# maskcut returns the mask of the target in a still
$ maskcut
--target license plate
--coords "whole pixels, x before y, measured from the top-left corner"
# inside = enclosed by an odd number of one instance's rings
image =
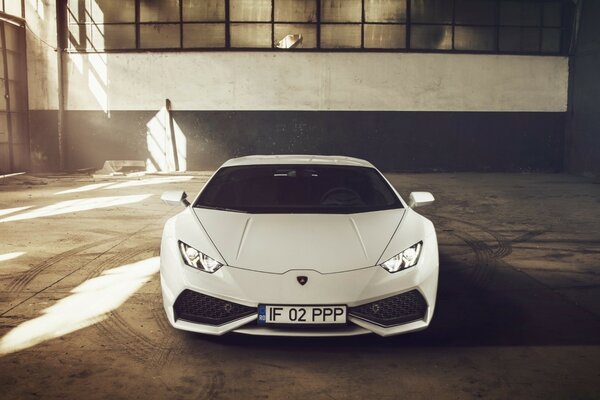
[[[345,324],[347,311],[345,306],[286,306],[264,305],[259,305],[258,310],[258,324]]]

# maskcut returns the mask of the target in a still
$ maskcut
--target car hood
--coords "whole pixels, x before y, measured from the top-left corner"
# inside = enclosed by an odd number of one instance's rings
[[[403,217],[405,209],[397,209],[354,214],[250,214],[198,208],[192,209],[199,221],[227,264],[236,267],[271,273],[284,273],[291,270],[309,269],[324,273],[333,273],[368,267],[376,265]]]

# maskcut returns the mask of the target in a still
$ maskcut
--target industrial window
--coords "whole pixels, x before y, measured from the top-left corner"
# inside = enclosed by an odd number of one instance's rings
[[[572,2],[567,0],[119,0],[68,0],[69,47],[71,51],[93,52],[135,50],[178,50],[277,49],[345,51],[427,51],[550,54],[563,54],[567,50],[564,44],[569,42]]]
[[[5,20],[5,15],[1,13],[0,24],[0,88],[1,92],[0,101],[0,174],[10,172],[27,169],[29,161],[29,141],[27,123],[27,80],[25,64],[25,25],[23,20],[19,23],[15,20],[9,19]]]
[[[0,12],[7,14],[11,16],[15,16],[19,18],[24,18],[23,12],[24,14],[25,3],[24,5],[25,0],[0,0]]]

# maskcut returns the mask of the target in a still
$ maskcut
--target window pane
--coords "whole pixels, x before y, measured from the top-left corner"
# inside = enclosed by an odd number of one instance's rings
[[[366,24],[364,30],[364,48],[405,48],[406,42],[405,25],[378,25]]]
[[[452,30],[451,26],[422,26],[417,25],[412,26],[411,37],[411,48],[422,49],[451,49],[452,45]]]
[[[491,51],[495,51],[495,28],[469,27],[457,26],[455,29],[455,49],[460,50],[468,50]]]
[[[22,58],[20,54],[12,51],[7,51],[6,56],[6,60],[8,68],[8,80],[17,80],[22,78],[23,67],[21,65]],[[2,62],[1,53],[0,55],[0,62]],[[4,76],[0,76],[0,80],[4,78]]]
[[[561,8],[560,3],[556,2],[552,2],[550,3],[545,3],[543,6],[543,10],[544,26],[548,26],[561,27]]]
[[[5,142],[8,140],[7,133],[8,129],[7,128],[7,113],[2,111],[0,111],[0,142]]]
[[[16,170],[25,170],[29,168],[30,162],[30,150],[28,140],[20,139],[22,143],[20,144],[14,144],[13,146],[14,166]]]
[[[502,1],[500,4],[500,25],[507,25],[537,26],[540,24],[541,16],[540,4],[538,3],[515,1]]]
[[[4,24],[5,28],[5,32],[6,48],[9,50],[17,51],[21,50],[21,38],[23,33],[21,28],[8,24]]]
[[[406,22],[406,0],[365,0],[365,22]]]
[[[8,80],[22,80],[24,77],[25,67],[23,64],[23,59],[22,54],[10,51],[6,51],[6,60],[8,68]],[[4,78],[4,76],[0,77],[0,78]]]
[[[13,143],[17,144],[21,143],[22,144],[27,143],[26,138],[27,140],[25,125],[24,117],[25,117],[24,113],[18,112],[12,112],[10,115],[11,121],[12,127],[11,125],[12,131],[12,139]]]
[[[461,24],[470,24],[491,25],[495,24],[495,20],[496,2],[492,0],[456,0],[455,17],[456,23]]]
[[[69,23],[80,22],[84,22],[86,18],[85,13],[86,0],[69,0],[67,5],[69,17]]]
[[[4,1],[5,7],[5,12],[8,14],[13,15],[18,17],[22,17],[21,10],[22,12],[21,5],[21,1],[19,0],[6,0]]]
[[[230,0],[230,21],[271,21],[271,0]]]
[[[411,18],[412,22],[429,23],[452,23],[452,18],[453,2],[446,0],[425,0],[415,1],[413,0],[411,4]]]
[[[69,24],[69,45],[70,49],[85,50],[87,46],[87,41],[90,36],[90,29],[91,25],[75,24]]]
[[[347,25],[337,25],[323,24],[321,27],[321,48],[359,48],[361,44],[361,26],[357,24]]]
[[[7,156],[8,152],[8,145],[6,144],[7,140],[7,135],[5,130],[0,130],[0,171],[9,171],[14,167],[9,164],[9,157]],[[2,115],[0,113],[0,119],[2,119]],[[5,125],[5,123],[0,122],[0,124]],[[14,151],[14,145],[13,148]]]
[[[271,41],[271,24],[253,24],[233,23],[230,25],[231,43],[231,47],[261,47],[270,48],[272,44]]]
[[[360,22],[362,19],[362,5],[361,0],[322,0],[321,5],[321,21],[326,22]]]
[[[25,97],[22,88],[23,85],[19,82],[9,81],[10,101],[10,105],[11,111],[24,111],[26,108]]]
[[[140,26],[140,44],[141,48],[180,48],[180,37],[179,24],[144,24]]]
[[[91,37],[92,45],[95,50],[100,50],[105,49],[109,50],[114,49],[135,49],[135,24],[127,24],[125,25],[99,25],[91,26]]]
[[[560,52],[560,45],[561,33],[560,29],[543,29],[542,32],[543,33],[542,40],[542,52]]]
[[[192,48],[196,47],[200,48],[207,47],[212,47],[225,48],[225,24],[221,23],[221,24],[215,23],[217,24],[183,24],[183,46],[187,48]]]
[[[225,21],[225,0],[183,0],[183,21]]]
[[[536,28],[501,28],[499,42],[500,51],[532,52],[539,52],[539,47],[540,31]]]
[[[316,22],[317,16],[316,0],[275,0],[275,21],[292,22]]]
[[[275,41],[278,42],[286,36],[292,34],[301,34],[303,39],[301,48],[316,48],[316,24],[275,24]]]
[[[110,0],[91,0],[91,20],[89,20],[89,16],[87,16],[88,22],[92,22],[97,24],[117,22],[135,22],[135,0],[122,0],[118,1]]]
[[[140,16],[141,22],[164,22],[179,21],[179,0],[140,0]]]

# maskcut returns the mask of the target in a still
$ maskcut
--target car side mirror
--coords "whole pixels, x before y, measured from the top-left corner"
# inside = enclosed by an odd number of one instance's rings
[[[182,191],[167,191],[162,194],[161,199],[164,202],[168,205],[172,206],[176,206],[182,204],[186,207],[190,205],[189,201],[187,200],[187,196],[186,192]]]
[[[409,207],[414,208],[428,205],[433,203],[435,200],[434,196],[429,192],[411,192],[409,198],[409,204],[408,202]]]

